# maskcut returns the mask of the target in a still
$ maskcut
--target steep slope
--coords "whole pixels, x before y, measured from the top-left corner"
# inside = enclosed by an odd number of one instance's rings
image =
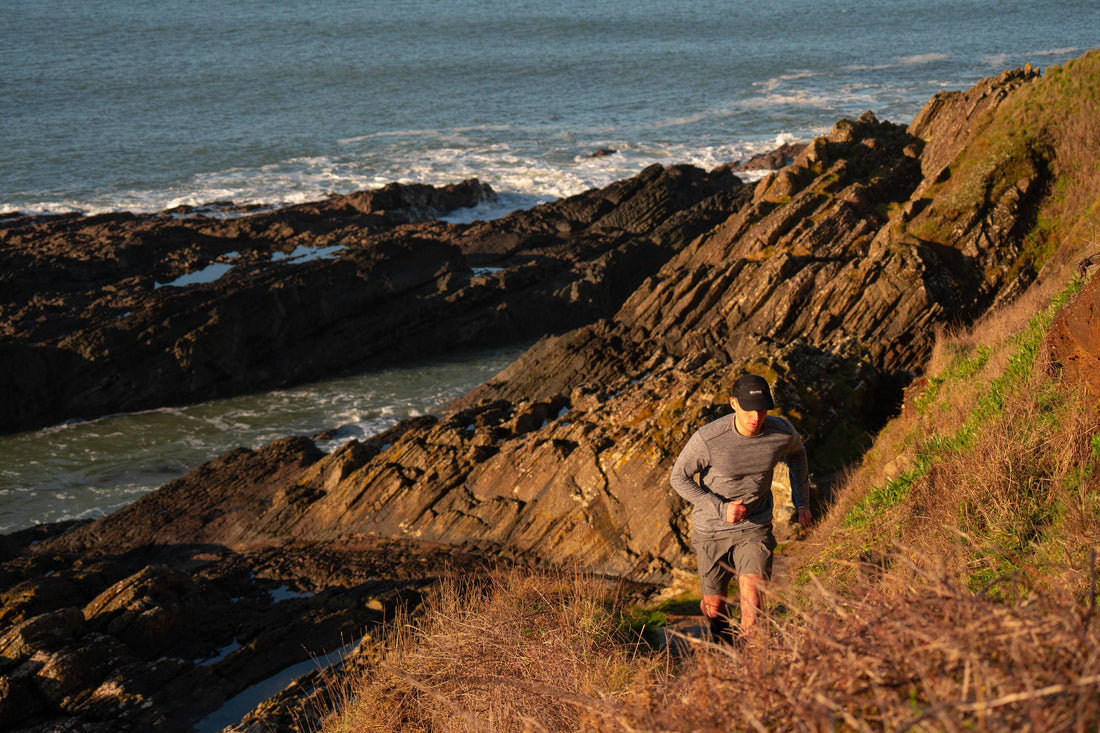
[[[861,575],[889,591],[922,586],[931,579],[995,599],[1019,600],[1034,592],[1066,594],[1090,605],[1088,574],[1095,571],[1096,538],[1100,535],[1100,389],[1094,369],[1100,347],[1100,279],[1092,268],[1087,285],[1076,279],[1051,299],[1050,288],[1035,291],[970,328],[940,339],[928,376],[911,386],[903,413],[888,424],[840,492],[833,510],[795,564],[804,579],[812,574],[837,590],[850,586]]]

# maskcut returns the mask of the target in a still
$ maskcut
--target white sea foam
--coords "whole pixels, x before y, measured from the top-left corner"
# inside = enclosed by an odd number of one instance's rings
[[[772,91],[779,87],[792,81],[798,81],[820,76],[822,73],[803,69],[777,75],[773,77],[760,81],[752,82],[752,86],[762,88],[766,93]]]
[[[784,92],[771,92],[737,102],[735,106],[741,110],[752,110],[756,111],[771,110],[781,107],[792,107],[826,109],[835,108],[837,103],[836,97],[808,90],[791,90]]]
[[[897,62],[903,66],[912,66],[936,63],[949,60],[952,58],[949,54],[941,53],[926,53],[900,57]]]
[[[1072,56],[1081,52],[1081,48],[1074,46],[1066,47],[1044,50],[1036,51],[1030,55],[1039,56],[1057,56],[1061,57]]]
[[[240,209],[209,205],[213,202],[234,202],[238,207],[264,205],[269,208],[324,199],[328,195],[378,188],[392,182],[446,185],[473,177],[489,184],[499,193],[498,201],[471,212],[455,212],[447,218],[448,222],[495,218],[511,211],[599,187],[633,176],[650,164],[692,163],[706,168],[740,160],[756,152],[769,137],[690,141],[674,139],[658,142],[640,142],[596,134],[607,131],[587,130],[584,138],[559,133],[549,144],[541,138],[552,137],[552,130],[508,128],[508,133],[531,135],[531,139],[506,142],[493,138],[495,127],[483,127],[377,133],[345,139],[340,153],[328,156],[298,157],[252,169],[237,167],[199,175],[167,189],[120,191],[79,200],[41,200],[20,207],[28,213],[100,213],[122,209],[137,212],[152,212],[179,207],[194,207],[203,215],[222,218],[242,215]],[[807,92],[793,91],[726,107],[709,109],[693,115],[653,121],[653,129],[705,126],[752,108],[785,105],[828,107],[828,98],[817,99]],[[595,151],[611,148],[617,153],[593,157]],[[365,143],[382,141],[382,148]]]
[[[1080,51],[1075,47],[1069,47],[1035,51],[993,54],[985,55],[981,57],[982,62],[997,69],[1002,69],[1027,63],[1031,60],[1036,60],[1051,57],[1064,57],[1074,55]]]
[[[845,71],[854,72],[883,71],[896,68],[896,64],[890,63],[883,63],[879,64],[859,64],[847,65],[841,68]]]

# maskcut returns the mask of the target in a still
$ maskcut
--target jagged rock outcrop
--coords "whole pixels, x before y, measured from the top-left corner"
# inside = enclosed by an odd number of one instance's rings
[[[409,537],[557,561],[582,556],[591,569],[659,581],[690,561],[684,505],[666,484],[671,462],[693,429],[725,411],[724,384],[732,368],[762,371],[775,383],[780,409],[800,426],[819,470],[834,470],[855,457],[894,408],[907,379],[930,350],[935,324],[966,317],[991,302],[997,291],[968,292],[963,285],[986,274],[993,254],[983,255],[977,275],[941,250],[965,249],[993,235],[983,218],[955,230],[953,243],[922,241],[909,231],[907,208],[922,185],[921,142],[905,128],[865,116],[838,124],[830,134],[806,147],[792,166],[757,183],[751,201],[684,247],[633,292],[613,317],[540,343],[497,378],[458,402],[444,419],[406,423],[391,433],[319,456],[293,480],[245,470],[245,483],[230,482],[215,497],[200,494],[211,482],[198,472],[86,530],[105,532],[113,521],[145,541],[227,542],[259,546],[286,537],[335,539],[350,532]],[[601,200],[575,199],[558,203],[555,221],[587,219],[621,232],[643,177],[604,190]],[[458,244],[466,253],[506,252],[529,246],[522,237],[548,237],[545,220],[526,212],[510,218],[509,229],[475,224]],[[671,220],[672,203],[649,218],[634,213],[642,228]],[[208,512],[200,517],[172,508],[196,504]],[[221,516],[232,517],[234,530],[220,528]],[[995,251],[1012,254],[1011,242]],[[1007,238],[1017,226],[998,229]]]
[[[0,431],[25,429],[73,418],[187,402],[290,384],[461,348],[519,342],[577,326],[613,312],[641,281],[691,238],[727,216],[749,193],[730,171],[707,173],[689,166],[653,167],[629,180],[491,222],[455,226],[427,220],[493,196],[491,189],[473,181],[443,189],[399,185],[233,219],[212,219],[188,210],[148,216],[126,214],[38,219],[6,218],[0,225]],[[198,283],[178,279],[197,272]]]
[[[991,114],[991,105],[1036,75],[1018,70],[984,82],[968,92],[936,97],[909,130],[877,120],[868,113],[855,122],[843,121],[804,150],[793,165],[760,181],[750,204],[683,250],[636,290],[612,319],[536,346],[501,378],[468,396],[463,405],[482,398],[539,398],[638,367],[639,360],[656,348],[677,359],[704,353],[729,363],[751,359],[799,339],[834,353],[851,355],[890,375],[895,390],[906,372],[920,367],[933,342],[935,324],[973,318],[1006,292],[1018,292],[1035,273],[1014,273],[1029,217],[1046,184],[1041,165],[1024,160],[1026,175],[998,191],[996,170],[987,171],[966,202],[941,180],[939,189],[967,218],[952,217],[950,227],[933,229],[931,224],[949,205],[929,203],[921,135],[935,137],[936,164],[929,167],[937,180],[964,148],[978,121],[963,112]]]
[[[931,350],[935,325],[972,317],[1018,281],[1004,276],[1013,267],[1029,206],[1044,188],[1041,172],[1005,191],[1005,200],[950,228],[942,241],[921,236],[922,140],[905,128],[867,116],[844,122],[805,149],[792,166],[757,183],[751,202],[686,246],[634,292],[614,316],[560,337],[546,338],[491,382],[459,401],[444,420],[408,430],[377,455],[353,443],[320,461],[294,488],[299,503],[276,499],[252,529],[254,543],[276,536],[371,531],[452,543],[482,542],[496,550],[558,561],[581,557],[594,569],[658,581],[690,563],[684,507],[666,483],[671,462],[693,428],[722,413],[724,380],[731,371],[748,367],[777,381],[780,409],[801,427],[819,470],[834,469],[855,457],[897,404],[903,385]],[[1007,74],[956,98],[955,104],[968,104],[1000,86],[1018,89],[1019,76]],[[945,123],[945,135],[960,135],[954,124]],[[939,100],[944,121],[955,119]]]

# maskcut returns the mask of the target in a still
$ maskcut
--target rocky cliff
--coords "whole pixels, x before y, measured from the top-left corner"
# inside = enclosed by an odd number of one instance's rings
[[[253,680],[299,658],[287,650],[288,639],[334,648],[344,630],[368,627],[447,563],[484,558],[579,564],[592,570],[659,585],[692,575],[687,507],[666,483],[672,461],[695,427],[724,413],[729,376],[746,369],[769,377],[780,409],[804,434],[820,482],[860,454],[930,352],[936,329],[969,320],[1028,286],[1044,262],[1034,234],[1036,219],[1052,197],[1057,148],[1027,145],[988,157],[1000,117],[1048,82],[1034,70],[1014,70],[962,92],[938,94],[907,128],[870,115],[845,121],[798,153],[792,164],[751,186],[740,186],[727,170],[653,169],[630,181],[488,224],[401,224],[377,234],[309,234],[311,244],[347,247],[335,264],[291,270],[255,286],[258,293],[280,290],[285,279],[388,273],[374,300],[415,314],[378,329],[380,344],[394,328],[433,335],[438,301],[466,309],[467,330],[487,318],[499,328],[526,307],[562,306],[565,314],[521,333],[550,332],[512,366],[438,416],[418,418],[326,454],[305,438],[289,438],[257,451],[236,450],[95,523],[39,529],[6,538],[0,647],[0,712],[19,711],[26,726],[66,721],[80,730],[102,730],[110,719],[135,727],[191,723]],[[294,226],[323,227],[328,208],[301,211],[220,222],[168,223],[228,251],[286,224],[285,248],[295,246]],[[1075,334],[1096,326],[1087,310],[1067,320],[1058,359],[1086,366],[1097,352],[1075,347]],[[5,250],[28,258],[23,237],[90,223],[23,223],[6,229]],[[92,337],[88,331],[62,324],[51,337],[14,343],[29,353]],[[15,324],[34,322],[53,301],[24,297]],[[81,296],[106,314],[111,292],[98,281]],[[777,476],[777,529],[789,535],[783,476]],[[352,317],[335,307],[325,328],[338,330]],[[311,595],[276,601],[270,592],[284,586]],[[201,317],[182,343],[204,344]],[[280,318],[307,317],[285,307]],[[486,276],[473,267],[504,267]]]

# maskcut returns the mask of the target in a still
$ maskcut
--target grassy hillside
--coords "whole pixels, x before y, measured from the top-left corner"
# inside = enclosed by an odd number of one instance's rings
[[[685,641],[680,654],[646,644],[638,629],[662,624],[669,606],[629,599],[622,586],[577,574],[499,571],[480,583],[448,583],[414,620],[403,619],[338,680],[342,702],[323,730],[581,730],[614,731],[717,730],[1096,730],[1100,722],[1100,622],[1096,556],[1100,546],[1100,406],[1095,398],[1062,381],[1043,344],[1054,314],[1081,289],[1072,268],[1081,257],[1100,250],[1100,54],[1092,53],[1044,75],[1008,102],[937,185],[913,230],[930,241],[964,215],[976,197],[992,201],[1028,167],[1043,166],[1050,189],[1035,213],[1016,267],[1041,275],[1024,295],[999,306],[972,326],[940,335],[924,377],[909,388],[903,411],[884,428],[858,466],[851,468],[807,540],[782,548],[788,568],[769,594],[767,635],[733,648]]]
[[[844,587],[872,568],[873,582],[900,589],[928,575],[983,595],[1009,599],[1025,598],[1030,590],[1059,588],[1082,594],[1088,555],[1100,537],[1100,494],[1096,493],[1100,455],[1100,417],[1092,398],[1062,384],[1043,351],[1043,339],[1055,311],[1079,288],[1076,280],[1046,304],[1039,289],[1009,307],[998,310],[965,332],[940,338],[927,378],[912,387],[902,415],[883,430],[802,555],[801,578],[816,577],[833,587]]]
[[[1035,272],[1047,267],[1047,274],[1061,280],[1084,252],[1097,249],[1100,217],[1100,70],[1100,51],[1092,51],[1059,67],[1048,68],[1041,77],[1023,86],[995,109],[967,122],[975,134],[946,172],[922,193],[926,204],[908,225],[909,231],[923,241],[950,244],[953,230],[986,216],[995,228],[998,203],[1022,195],[1015,187],[1036,172],[1047,188],[1024,236],[1024,243],[1010,277]]]

